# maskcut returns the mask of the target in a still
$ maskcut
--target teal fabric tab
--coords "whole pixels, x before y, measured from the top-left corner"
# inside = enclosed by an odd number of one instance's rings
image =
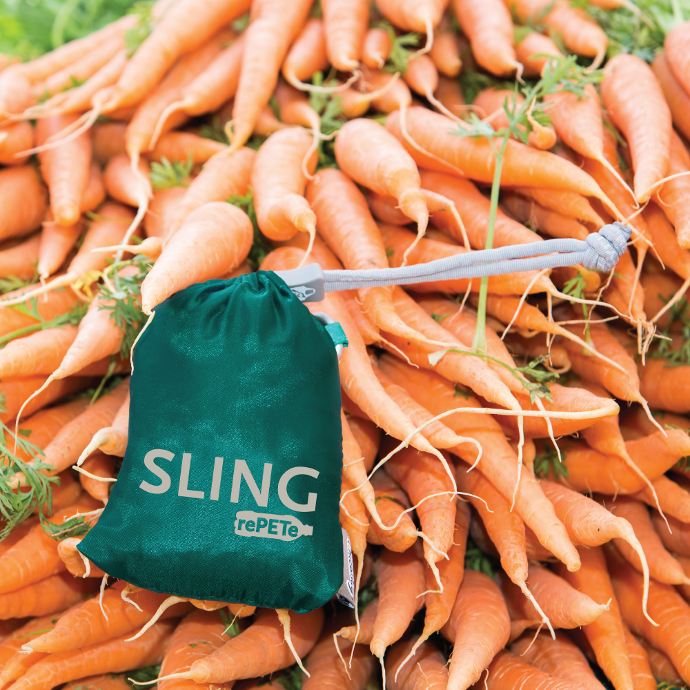
[[[347,337],[341,325],[337,322],[332,323],[328,324],[324,327],[328,333],[333,341],[334,345],[342,344],[344,347],[348,347],[348,342]]]

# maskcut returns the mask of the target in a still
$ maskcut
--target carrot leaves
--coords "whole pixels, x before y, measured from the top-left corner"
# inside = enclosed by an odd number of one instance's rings
[[[538,453],[535,457],[534,464],[534,472],[537,477],[541,478],[546,477],[552,471],[556,479],[569,477],[567,467],[561,461],[555,448],[551,447],[545,447],[542,452]]]
[[[668,322],[662,333],[663,337],[658,340],[658,344],[655,349],[649,351],[648,356],[655,359],[665,359],[668,366],[690,366],[690,317],[687,310],[690,306],[684,297],[670,308]],[[675,347],[671,336],[671,329],[674,323],[681,326],[682,339],[680,347]]]
[[[31,279],[26,280],[13,275],[7,275],[0,278],[0,294],[5,294],[12,291],[27,287],[34,284],[37,280],[38,276],[36,272]]]
[[[159,663],[158,665],[152,665],[140,668],[132,672],[128,673],[126,679],[133,687],[155,680],[159,677],[161,667]],[[158,686],[146,686],[149,688]]]
[[[407,70],[409,61],[413,53],[409,48],[419,46],[421,35],[417,33],[409,33],[397,36],[392,26],[386,21],[380,26],[388,32],[391,42],[391,49],[386,63],[382,70],[392,73],[397,73],[404,74]]]
[[[38,310],[38,297],[32,297],[28,303],[12,305],[9,308],[19,312],[36,320],[36,323],[6,334],[0,337],[0,347],[2,347],[12,340],[25,336],[38,331],[53,328],[60,328],[69,325],[78,325],[86,313],[88,305],[79,301],[68,311],[62,314],[59,314],[52,319],[46,320],[41,316]]]
[[[191,173],[194,163],[191,152],[187,161],[175,161],[171,162],[165,157],[162,158],[160,163],[156,162],[152,162],[149,176],[153,189],[157,190],[166,189],[174,187],[185,187],[189,186]]]
[[[239,208],[246,213],[253,227],[253,242],[247,259],[252,266],[257,269],[264,259],[273,249],[268,243],[259,229],[254,205],[252,188],[249,187],[246,195],[242,196],[238,195],[234,195],[227,200],[227,202]]]
[[[141,293],[141,284],[151,268],[150,259],[143,255],[137,255],[131,259],[120,261],[109,266],[104,275],[104,282],[98,297],[109,301],[98,308],[110,312],[110,318],[124,333],[120,354],[123,359],[129,357],[132,346],[137,336],[147,319],[141,308],[139,300]],[[129,275],[121,275],[122,269],[130,266],[135,268],[136,272]],[[112,282],[108,276],[109,272],[114,276]]]
[[[132,11],[137,17],[137,21],[136,25],[127,30],[125,34],[125,44],[127,51],[127,56],[131,57],[150,34],[152,30],[153,20],[153,8],[154,4],[153,0],[140,0],[133,5]]]
[[[78,515],[70,518],[62,523],[57,524],[47,521],[43,523],[42,527],[44,534],[58,542],[71,537],[83,537],[89,532],[92,526],[84,516]]]
[[[41,461],[43,453],[39,447],[31,443],[21,431],[16,435],[4,423],[0,422],[0,516],[4,522],[0,531],[0,541],[4,540],[18,524],[30,517],[37,507],[42,510],[39,514],[43,517],[43,509],[52,510],[52,485],[59,482],[58,477],[48,477],[40,471],[54,467]],[[4,393],[0,393],[0,413],[6,412]],[[19,475],[23,475],[24,480],[20,489],[14,488]],[[28,457],[29,462],[21,458]]]
[[[585,291],[586,285],[586,281],[583,275],[578,271],[575,276],[564,284],[563,289],[563,293],[582,300],[586,298]],[[591,337],[589,321],[589,313],[586,304],[580,304],[585,321],[585,327],[584,338],[587,343],[591,345]],[[574,305],[576,303],[570,302]]]
[[[465,553],[465,568],[480,572],[492,578],[496,572],[501,570],[494,563],[490,557],[475,544],[472,540],[468,538]]]

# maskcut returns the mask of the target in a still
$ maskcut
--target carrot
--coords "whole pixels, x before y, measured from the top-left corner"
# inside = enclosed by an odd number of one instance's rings
[[[496,160],[496,156],[490,142],[484,139],[478,140],[455,136],[451,131],[458,125],[448,118],[419,107],[413,107],[408,111],[406,124],[408,136],[403,135],[399,113],[393,113],[386,123],[387,129],[398,138],[418,165],[439,172],[461,172],[475,180],[486,183],[492,182]],[[502,184],[506,185],[546,187],[573,191],[599,199],[609,208],[613,208],[611,202],[591,177],[573,165],[555,155],[528,147],[518,142],[509,141],[504,158]]]
[[[685,556],[690,556],[690,530],[687,525],[670,516],[665,516],[663,519],[658,512],[653,511],[651,515],[653,525],[665,548],[670,551]]]
[[[427,55],[420,55],[413,60],[410,60],[404,73],[403,78],[412,91],[418,94],[426,97],[433,101],[433,93],[437,90],[439,76],[436,68],[431,58]]]
[[[367,535],[367,541],[372,544],[383,545],[388,551],[400,553],[407,551],[415,542],[419,534],[409,513],[405,512],[410,506],[409,500],[405,493],[393,479],[384,471],[380,470],[372,476],[371,483],[375,498],[374,504],[377,512],[371,515],[378,515],[385,528],[381,528],[376,522],[371,523]]]
[[[347,643],[339,650],[335,648],[332,636],[326,633],[317,643],[306,659],[306,666],[310,675],[304,678],[302,686],[303,690],[327,688],[337,688],[345,690],[363,690],[369,681],[374,668],[374,659],[365,647],[361,645],[356,645],[353,651],[351,643]],[[346,669],[338,655],[348,656],[352,653],[351,662]]]
[[[87,134],[82,134],[76,139],[63,143],[59,146],[45,150],[38,150],[42,173],[50,191],[51,209],[57,224],[68,226],[73,225],[79,220],[81,199],[88,184],[92,154],[91,141]],[[74,122],[77,118],[70,116],[58,116],[39,120],[36,131],[37,144],[41,147],[49,139],[56,136],[60,131]]]
[[[592,223],[598,228],[605,224],[604,220],[600,217],[584,197],[576,193],[548,189],[528,188],[517,188],[515,191],[524,196],[531,198],[544,208],[561,213],[566,216],[577,219],[583,222]]]
[[[662,262],[684,280],[690,279],[690,252],[686,249],[681,248],[673,228],[663,210],[667,197],[660,207],[652,202],[649,203],[643,214],[657,253]],[[682,285],[679,290],[675,290],[664,296],[670,298],[674,297],[675,292],[685,293]],[[675,181],[674,180],[662,186],[662,192]],[[676,218],[679,227],[682,227],[684,220],[680,218]],[[682,203],[676,194],[674,203]],[[663,310],[656,309],[656,313],[655,320],[658,316],[658,312]],[[675,215],[669,210],[667,215]],[[690,167],[690,157],[688,161]],[[653,296],[658,298],[658,294]]]
[[[312,149],[312,139],[302,128],[288,128],[271,135],[258,152],[251,174],[251,185],[253,191],[258,224],[262,232],[271,239],[280,241],[289,239],[299,231],[307,232],[312,239],[315,235],[316,217],[304,196],[308,176],[313,173],[316,163],[316,151]],[[306,163],[306,172],[302,167],[302,160],[311,153]],[[312,250],[309,246],[307,254]]]
[[[0,97],[0,121],[6,121],[11,115],[22,113],[36,102],[33,94],[30,81],[16,69],[11,70],[4,70],[0,76],[0,90],[2,94]]]
[[[37,266],[39,276],[43,279],[47,278],[58,270],[77,241],[84,231],[85,225],[81,218],[75,224],[66,226],[58,224],[53,218],[52,214],[49,210],[43,223],[43,229],[41,235]]]
[[[49,655],[31,667],[24,675],[11,686],[16,690],[47,690],[62,683],[98,673],[118,673],[132,668],[155,664],[162,657],[164,648],[172,631],[173,625],[169,623],[158,623],[139,640],[134,643],[126,642],[122,636],[77,650]]]
[[[672,125],[671,114],[658,81],[649,67],[638,57],[631,55],[619,55],[608,62],[601,88],[605,106],[629,143],[635,172],[635,195],[640,204],[648,200],[657,184],[667,173],[669,162],[669,150]]]
[[[250,626],[245,630],[212,653],[194,662],[188,671],[172,674],[173,677],[190,679],[197,683],[222,683],[244,678],[252,678],[268,674],[287,667],[295,663],[293,653],[285,642],[282,627],[275,610],[261,609]],[[323,609],[318,609],[306,614],[291,613],[291,633],[294,646],[298,656],[303,657],[312,649],[318,638],[323,624]],[[257,657],[256,649],[263,650]]]
[[[103,105],[102,112],[109,112],[138,103],[149,94],[180,55],[190,53],[206,43],[211,36],[222,27],[246,12],[249,8],[249,2],[245,0],[233,0],[233,2],[220,2],[216,0],[206,0],[200,3],[187,0],[176,4],[161,17],[151,34],[147,37],[127,64],[114,88]]]
[[[131,686],[126,679],[125,675],[107,673],[88,677],[73,681],[64,686],[68,690],[76,690],[81,686],[87,690],[128,690]]]
[[[4,214],[0,227],[0,239],[24,236],[39,228],[47,207],[47,195],[46,190],[33,166],[19,166],[0,170],[0,202],[8,212]]]
[[[420,551],[416,546],[404,553],[395,553],[384,550],[374,567],[379,593],[378,607],[374,623],[372,639],[370,645],[371,652],[379,659],[383,668],[383,658],[386,648],[401,638],[414,616],[424,605],[424,595],[426,582],[423,562]]]
[[[423,236],[428,222],[428,211],[425,200],[421,193],[421,181],[415,163],[394,138],[385,132],[384,128],[371,120],[357,119],[348,122],[337,133],[335,149],[336,159],[341,169],[357,182],[380,194],[396,197],[405,216],[418,223],[418,236]]]
[[[510,631],[510,621],[505,602],[498,586],[484,574],[469,569],[465,575],[448,622],[442,630],[443,636],[455,646],[450,664],[450,670],[448,686],[456,690],[465,690],[478,680],[493,658],[507,643]]]
[[[356,270],[374,268],[388,268],[389,264],[381,234],[369,212],[365,199],[354,183],[342,172],[331,169],[319,171],[307,188],[307,200],[316,215],[316,226],[319,233],[341,260],[346,268]],[[407,339],[425,340],[424,336],[405,324],[395,311],[392,296],[392,288],[383,287],[358,290],[358,294],[364,309],[378,327]]]
[[[667,59],[671,70],[678,81],[686,92],[689,92],[688,86],[690,79],[688,79],[688,61],[685,52],[688,39],[689,25],[685,22],[677,25],[666,35],[664,46]]]
[[[144,231],[147,238],[157,238],[162,239],[166,237],[170,224],[171,219],[176,215],[177,207],[180,200],[185,196],[186,188],[182,186],[174,186],[167,188],[159,189],[154,192],[153,197],[150,202],[144,218]],[[160,249],[162,252],[162,245]]]
[[[686,219],[688,208],[687,198],[689,182],[687,176],[672,179],[664,183],[657,193],[657,199],[663,211],[675,228],[677,236],[677,240],[681,247],[687,248],[690,244],[690,225]],[[668,176],[690,172],[690,156],[683,143],[676,133],[672,131],[670,142]]]
[[[524,76],[533,77],[541,76],[545,67],[552,58],[559,59],[563,57],[561,51],[551,38],[535,31],[530,31],[520,40],[515,42],[515,52],[517,61],[521,63],[523,67]]]
[[[417,427],[434,418],[432,414],[415,400],[403,387],[395,384],[372,362],[375,374],[386,392],[391,398],[411,420]],[[453,432],[440,421],[432,421],[420,432],[437,448],[452,448],[464,442],[464,439]]]
[[[583,444],[574,444],[566,450],[563,461],[568,473],[567,479],[561,478],[561,483],[565,483],[578,491],[594,491],[610,495],[621,493],[635,493],[647,486],[643,479],[618,456],[602,454],[592,450]],[[690,448],[690,440],[685,432],[677,430],[668,430],[664,433],[660,431],[635,441],[626,442],[626,448],[630,456],[639,469],[652,481],[666,472],[682,457],[687,454]]]
[[[506,0],[506,4],[513,6],[516,14],[521,22],[526,23],[532,18],[540,17],[540,21],[561,37],[567,49],[576,54],[594,58],[591,68],[597,68],[606,55],[608,44],[607,36],[597,23],[588,17],[584,10],[576,9],[561,0],[551,3],[544,0],[511,0],[508,4]]]
[[[159,124],[153,137],[153,142],[157,143],[160,126],[174,113],[181,111],[190,116],[196,116],[217,110],[227,101],[234,96],[237,89],[244,47],[244,36],[240,36],[229,46],[219,53],[211,63],[189,83],[181,89],[180,98],[168,106],[159,118]]]
[[[187,160],[191,157],[195,164],[204,163],[217,154],[227,152],[228,148],[225,144],[187,132],[172,131],[162,135],[148,155],[148,159],[159,162],[164,158],[171,160]]]
[[[176,292],[194,283],[221,276],[241,263],[247,255],[251,246],[253,235],[252,226],[246,214],[233,205],[221,202],[210,202],[198,208],[187,217],[182,226],[167,243],[161,255],[143,282],[141,290],[143,311],[148,314],[165,299]]]
[[[24,164],[28,160],[28,155],[18,155],[34,147],[34,128],[27,122],[19,122],[5,128],[3,132],[6,135],[0,139],[0,163],[11,166]]]
[[[690,492],[673,481],[663,474],[652,482],[654,493],[647,487],[637,494],[633,494],[634,498],[645,503],[651,507],[657,507],[657,501],[662,512],[683,522],[690,522]]]
[[[543,610],[543,614],[539,613],[530,601],[526,599],[516,586],[504,578],[502,582],[502,590],[510,610],[513,630],[511,638],[521,634],[526,627],[537,626],[541,627],[544,614],[550,620],[553,627],[570,629],[590,624],[601,616],[608,608],[606,601],[599,604],[585,594],[576,591],[567,582],[550,571],[536,564],[530,564],[527,582],[529,589]]]
[[[530,224],[535,230],[556,238],[569,238],[581,240],[585,240],[589,234],[589,230],[582,224],[575,219],[545,208],[532,201],[515,194],[508,193],[502,197],[501,206],[510,216],[521,222]]]
[[[404,107],[410,107],[412,100],[410,90],[402,80],[395,80],[395,76],[387,72],[380,70],[374,70],[369,72],[368,78],[365,87],[368,93],[371,95],[377,94],[371,102],[372,107],[377,111],[387,114]]]
[[[630,662],[628,658],[621,615],[606,564],[603,552],[599,547],[585,548],[579,547],[579,551],[582,563],[581,569],[576,572],[566,572],[565,568],[557,566],[556,571],[576,589],[596,600],[603,601],[610,601],[610,609],[606,611],[593,623],[583,628],[583,632],[591,645],[597,662],[617,690],[633,690]],[[642,594],[641,590],[635,602],[635,609],[642,611],[640,604]],[[627,605],[621,602],[623,611]]]
[[[217,611],[209,612],[195,609],[182,620],[173,633],[167,645],[163,659],[160,674],[164,676],[188,669],[191,664],[215,651],[227,642],[226,627]],[[180,680],[164,680],[160,683],[162,690],[188,690],[195,686],[190,681]]]
[[[135,175],[126,154],[122,153],[114,156],[108,160],[104,173],[104,183],[108,195],[114,199],[130,206],[138,206],[142,197],[142,192],[146,192],[147,198],[153,195],[150,185],[142,190],[142,179],[149,180],[149,171],[148,164],[140,160],[137,168],[139,175]]]
[[[0,250],[0,276],[5,276],[12,275],[21,279],[31,279],[35,276],[38,259],[38,253],[42,235],[37,233],[20,243],[6,249]]]
[[[265,0],[260,6],[256,17],[246,31],[245,46],[238,87],[233,107],[233,132],[230,151],[240,147],[248,140],[255,127],[260,111],[267,103],[276,85],[280,69],[290,45],[298,34],[306,19],[311,2],[307,0],[286,4],[276,0]]]
[[[421,530],[440,553],[446,554],[452,545],[455,526],[456,503],[454,495],[454,487],[442,466],[435,457],[407,448],[392,456],[386,465],[386,472],[399,483],[416,508],[416,513],[421,525]],[[429,544],[425,540],[423,556],[439,580],[436,563],[442,559],[441,555],[431,549]]]
[[[4,668],[6,664],[20,649],[25,644],[29,643],[39,635],[43,634],[44,629],[53,627],[61,615],[53,613],[48,615],[33,618],[25,622],[4,638],[0,644],[0,664]]]
[[[103,428],[96,432],[88,446],[84,449],[77,462],[78,467],[94,450],[98,449],[104,453],[117,456],[124,457],[128,439],[129,413],[129,403],[130,405],[129,392],[113,419],[111,426]]]
[[[391,679],[389,683],[392,690],[421,690],[421,688],[445,688],[448,684],[448,674],[447,663],[443,654],[431,643],[412,638],[395,644],[389,652],[386,663],[387,674]],[[404,660],[410,657],[413,647],[417,647],[415,663],[408,666],[403,670]]]
[[[318,310],[327,313],[341,324],[348,338],[349,346],[344,350],[339,362],[340,376],[344,390],[354,403],[359,406],[368,417],[390,435],[400,440],[405,439],[415,431],[415,427],[394,402],[388,397],[375,376],[363,341],[352,320],[342,299],[336,294],[327,294],[322,302],[317,305]],[[283,247],[271,252],[260,266],[260,270],[288,270],[296,267],[304,255],[304,251],[291,247]],[[414,434],[408,443],[421,451],[431,453],[444,462],[443,456],[419,434]]]
[[[460,85],[456,79],[439,75],[438,87],[434,93],[434,98],[448,111],[457,116],[461,115],[466,109],[465,99]],[[435,106],[438,111],[443,112],[441,108]]]
[[[655,58],[651,65],[651,68],[655,75],[663,91],[667,103],[670,109],[675,127],[681,131],[686,137],[690,136],[690,120],[688,117],[688,108],[690,108],[690,98],[676,78],[669,64],[668,58],[666,52],[660,52]]]
[[[329,62],[326,53],[326,44],[324,26],[324,20],[311,18],[306,23],[292,45],[282,65],[282,73],[285,79],[296,89],[309,89],[304,83],[308,80],[317,72],[324,72],[328,67]]]
[[[631,525],[642,546],[648,562],[651,577],[658,582],[669,584],[689,584],[681,566],[664,547],[660,538],[654,529],[647,509],[645,505],[633,499],[623,496],[618,496],[610,504],[610,510],[628,521]],[[612,540],[621,554],[636,570],[641,571],[639,556],[633,551],[629,545],[617,539]]]
[[[404,31],[413,31],[427,34],[427,43],[423,51],[428,52],[433,42],[434,29],[440,22],[446,3],[442,0],[402,0],[402,2],[395,2],[395,0],[376,0],[376,5],[381,14],[395,26]]]
[[[26,415],[30,415],[65,396],[83,389],[90,383],[90,379],[83,377],[73,377],[59,381],[53,381],[46,387],[47,377],[40,375],[4,379],[2,383],[2,389],[5,396],[4,406],[7,410],[0,414],[0,420],[5,423],[15,418],[22,406]],[[26,403],[28,397],[34,395],[30,402]],[[40,388],[44,389],[39,393],[37,392]]]
[[[378,610],[378,598],[374,598],[367,606],[360,619],[359,633],[356,626],[347,626],[340,629],[336,634],[337,637],[341,637],[348,641],[355,642],[364,645],[370,645],[373,635],[373,630],[374,624]]]
[[[83,470],[93,476],[90,476],[82,472],[79,476],[81,484],[85,491],[96,500],[107,503],[109,494],[109,483],[92,478],[99,477],[109,479],[113,482],[113,477],[115,470],[115,461],[109,456],[101,452],[97,452],[89,457],[83,465]]]
[[[58,554],[65,565],[69,573],[75,577],[87,578],[85,577],[102,578],[105,573],[93,563],[81,555],[77,548],[82,538],[70,537],[62,540],[58,545]]]
[[[125,149],[134,167],[142,153],[152,148],[160,133],[176,127],[185,122],[187,118],[186,113],[178,111],[171,115],[167,111],[169,106],[178,101],[184,89],[209,66],[221,51],[221,43],[234,37],[234,33],[227,31],[220,31],[197,49],[181,58],[153,90],[143,100],[138,106],[127,128],[125,135]]]
[[[127,634],[138,627],[152,616],[166,595],[158,594],[144,590],[138,590],[129,595],[135,606],[122,599],[121,595],[126,583],[119,583],[105,590],[102,599],[102,609],[98,598],[90,599],[63,615],[57,622],[54,628],[28,643],[35,652],[56,654],[79,650],[84,647],[102,643]],[[188,605],[182,604],[169,609],[163,614],[165,618],[178,616],[188,609]]]
[[[649,598],[649,610],[651,617],[659,624],[655,626],[642,616],[639,605],[640,591],[642,587],[641,576],[633,569],[629,568],[623,559],[614,552],[607,552],[607,560],[611,577],[624,619],[633,632],[644,637],[648,642],[665,653],[686,683],[690,674],[687,651],[687,637],[684,632],[685,619],[690,611],[688,605],[673,587],[652,581],[650,585]]]
[[[12,341],[0,352],[0,376],[4,377],[13,376],[23,376],[39,374],[49,374],[57,368],[77,335],[77,327],[68,325],[60,328],[46,329]]]
[[[364,65],[372,69],[379,69],[383,67],[390,53],[392,46],[390,36],[386,30],[379,28],[371,28],[366,32],[361,52],[361,58]]]
[[[63,610],[81,600],[89,593],[93,591],[92,585],[82,580],[75,580],[71,574],[59,573],[39,582],[0,596],[0,620],[12,618],[25,618],[29,616],[41,616]]]
[[[520,687],[526,690],[574,690],[581,687],[567,680],[552,676],[539,670],[511,653],[505,650],[498,653],[488,668],[486,683],[487,690],[497,690],[504,687]]]
[[[641,325],[647,320],[644,311],[644,297],[638,277],[639,273],[628,249],[620,258],[609,287],[603,292],[603,299],[616,309],[623,314],[622,318],[632,325],[637,326],[639,331]],[[640,242],[638,255],[646,250]],[[642,265],[638,258],[638,268]]]
[[[136,16],[128,15],[117,20],[107,25],[103,28],[84,37],[67,43],[31,61],[13,66],[11,71],[16,74],[22,74],[30,83],[37,83],[44,80],[56,72],[88,54],[105,40],[120,31],[128,29],[136,23]]]
[[[624,623],[623,625],[626,647],[631,666],[632,676],[634,687],[646,690],[653,690],[657,686],[657,682],[652,672],[650,665],[648,656],[644,648]]]
[[[485,416],[474,416],[470,419],[456,414],[445,418],[446,424],[457,433],[477,440],[483,448],[479,469],[508,501],[512,501],[517,480],[516,456],[496,422]],[[555,514],[551,504],[542,493],[536,480],[522,472],[518,490],[515,494],[515,509],[539,537],[540,542],[572,568],[577,569],[577,556],[564,527]],[[413,396],[433,413],[438,414],[454,409],[480,406],[473,398],[465,399],[457,397],[455,388],[451,383],[432,373],[415,369],[385,354],[379,361],[381,368],[393,381],[405,387]],[[477,459],[477,452],[474,446],[466,443],[453,452],[467,462],[474,463]]]
[[[510,648],[511,652],[539,670],[550,675],[578,685],[589,690],[602,690],[604,686],[598,681],[584,654],[565,634],[557,631],[555,641],[546,633],[540,633],[533,640],[528,637],[524,637],[513,643]]]
[[[129,380],[125,379],[114,389],[108,393],[62,428],[44,449],[44,456],[41,461],[49,464],[54,468],[43,470],[48,476],[52,476],[74,464],[92,436],[97,430],[106,426],[112,421],[117,411],[124,401],[128,392]],[[14,479],[22,485],[23,477],[18,476]]]
[[[662,652],[653,647],[642,638],[635,638],[626,626],[626,640],[629,644],[633,639],[634,641],[638,659],[641,659],[641,666],[646,663],[648,677],[652,679],[647,681],[648,687],[653,690],[652,682],[656,686],[657,684],[656,677],[673,685],[678,685],[682,684],[682,680],[666,655]],[[629,654],[632,660],[632,653],[629,645]]]
[[[174,216],[170,220],[167,232],[168,236],[173,235],[181,226],[188,215],[204,204],[214,201],[222,201],[234,196],[242,196],[246,194],[249,181],[249,176],[256,154],[252,149],[243,148],[229,156],[214,158],[205,165],[201,172],[190,184],[182,198],[175,207]]]

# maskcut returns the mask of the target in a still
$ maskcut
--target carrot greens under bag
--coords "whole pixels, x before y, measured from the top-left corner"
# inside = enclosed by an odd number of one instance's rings
[[[135,346],[131,384],[129,442],[118,480],[99,522],[80,544],[80,551],[110,575],[144,588],[196,599],[215,600],[304,612],[323,606],[343,584],[343,541],[339,513],[342,462],[341,401],[336,349],[329,331],[273,272],[260,272],[228,280],[213,280],[187,288],[162,303]]]

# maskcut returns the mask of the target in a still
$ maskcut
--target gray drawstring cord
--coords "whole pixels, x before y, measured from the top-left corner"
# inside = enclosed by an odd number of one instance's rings
[[[311,302],[322,301],[325,292],[364,288],[463,279],[480,278],[508,273],[538,270],[581,264],[587,268],[600,271],[611,271],[625,250],[632,233],[631,227],[615,222],[589,235],[585,241],[572,239],[556,239],[492,249],[474,251],[426,263],[396,268],[361,270],[322,270],[318,264],[310,264],[299,269],[276,272],[300,300]]]

